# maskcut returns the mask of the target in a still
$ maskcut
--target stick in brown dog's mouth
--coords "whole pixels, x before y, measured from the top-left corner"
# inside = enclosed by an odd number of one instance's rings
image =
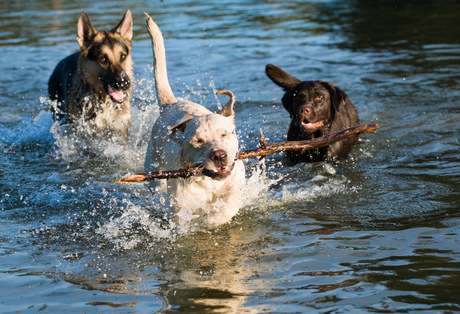
[[[320,121],[313,123],[307,123],[302,121],[300,124],[301,128],[303,128],[305,130],[314,130],[319,128],[323,126],[323,122],[321,119]]]

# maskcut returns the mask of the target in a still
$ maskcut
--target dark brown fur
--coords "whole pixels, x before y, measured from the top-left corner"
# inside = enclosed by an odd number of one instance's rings
[[[87,122],[97,130],[121,135],[126,137],[131,123],[130,103],[133,81],[133,65],[131,56],[132,18],[129,8],[120,23],[111,31],[97,31],[90,22],[86,12],[82,12],[78,21],[78,35],[77,40],[80,46],[80,51],[69,56],[60,61],[54,70],[49,80],[48,90],[50,99],[58,102],[53,108],[55,119],[65,123]]]
[[[321,81],[301,81],[274,65],[268,64],[266,67],[266,74],[273,82],[284,89],[285,93],[282,99],[283,105],[290,115],[291,121],[287,136],[289,141],[306,140],[316,138],[358,125],[359,121],[357,111],[345,92],[332,83]],[[288,158],[293,162],[311,162],[337,159],[347,157],[352,146],[356,140],[356,137],[337,142],[328,146],[314,150],[310,150],[303,152],[288,152]]]

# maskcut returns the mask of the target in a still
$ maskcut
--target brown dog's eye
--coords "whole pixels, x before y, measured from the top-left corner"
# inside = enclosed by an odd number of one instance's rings
[[[106,62],[106,58],[103,56],[102,56],[98,58],[98,62],[102,64],[105,64]]]
[[[120,58],[121,61],[124,61],[126,59],[127,55],[125,53],[121,53]]]
[[[315,95],[314,102],[319,102],[324,100],[324,97],[320,95],[316,96]]]

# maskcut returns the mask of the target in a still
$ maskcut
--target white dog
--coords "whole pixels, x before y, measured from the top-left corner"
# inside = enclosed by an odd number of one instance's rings
[[[188,101],[177,101],[170,87],[167,74],[163,37],[160,29],[146,13],[147,28],[152,39],[152,45],[154,57],[154,70],[157,96],[160,107],[160,115],[153,127],[150,141],[146,156],[145,167],[147,171],[170,170],[184,168],[188,165],[201,164],[205,169],[202,174],[185,179],[173,179],[161,184],[166,187],[170,199],[175,221],[181,224],[197,220],[210,226],[215,226],[228,222],[238,211],[242,204],[240,197],[240,191],[245,182],[245,169],[241,160],[236,160],[238,149],[238,141],[235,130],[233,104],[233,94],[228,91],[222,91],[217,94],[226,94],[231,98],[219,114],[213,113],[201,105]]]

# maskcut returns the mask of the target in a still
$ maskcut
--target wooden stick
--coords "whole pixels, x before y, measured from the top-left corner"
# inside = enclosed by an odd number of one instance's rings
[[[188,164],[187,169],[183,169],[163,171],[143,173],[136,174],[130,175],[119,180],[115,183],[122,184],[132,183],[146,181],[157,179],[185,178],[187,178],[191,176],[196,175],[204,171],[204,167],[200,165],[192,167]]]
[[[312,149],[330,145],[335,142],[351,137],[357,136],[361,134],[371,133],[375,133],[380,126],[376,124],[372,124],[368,125],[366,124],[339,131],[328,135],[310,140],[281,142],[277,143],[267,143],[263,137],[260,143],[260,147],[255,149],[243,151],[238,154],[238,159],[242,159],[254,157],[264,157],[270,154],[288,151],[294,151]]]
[[[270,154],[288,151],[293,151],[313,149],[329,145],[333,143],[350,137],[354,137],[362,134],[371,133],[375,133],[380,126],[376,124],[367,124],[354,127],[321,137],[310,140],[273,143],[267,143],[264,138],[259,142],[260,146],[259,148],[243,151],[238,154],[236,159],[243,159],[255,157],[264,157]],[[171,170],[136,174],[128,176],[117,181],[118,184],[124,184],[158,179],[187,178],[196,175],[204,171],[204,167],[200,165],[192,167],[188,164],[186,169]]]

